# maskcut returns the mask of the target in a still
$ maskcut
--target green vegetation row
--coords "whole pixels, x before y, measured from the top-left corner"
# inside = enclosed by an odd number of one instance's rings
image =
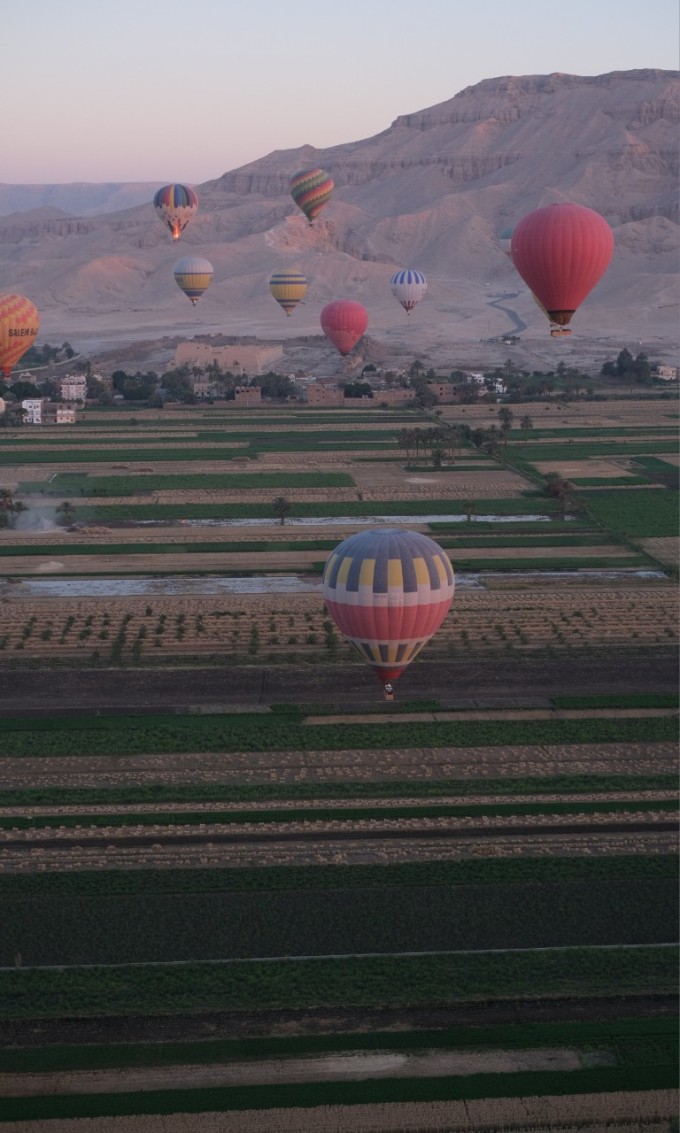
[[[603,857],[573,857],[464,859],[455,861],[409,862],[380,865],[321,865],[187,869],[88,870],[59,873],[0,874],[0,898],[10,901],[19,897],[58,897],[64,895],[90,897],[139,896],[151,891],[157,894],[209,893],[215,891],[327,890],[378,887],[382,889],[406,887],[427,887],[533,883],[551,884],[597,880],[614,881],[678,878],[680,865],[674,854]]]
[[[97,542],[96,546],[81,544],[64,544],[58,546],[59,556],[97,555],[241,553],[259,553],[293,551],[331,551],[337,546],[337,539],[309,539],[296,538],[273,541],[241,541],[161,542],[107,543]],[[573,537],[566,535],[487,537],[489,536],[455,538],[438,535],[436,541],[445,549],[483,549],[487,548],[593,546],[608,545],[612,538],[599,532],[590,536],[575,533]],[[55,544],[31,544],[0,545],[0,556],[27,556],[42,557],[55,554]]]
[[[50,479],[48,486],[43,482],[22,482],[19,490],[23,493],[46,493],[58,496],[100,495],[119,496],[132,495],[152,491],[172,490],[263,489],[354,487],[354,481],[350,475],[343,473],[319,473],[290,472],[282,470],[275,472],[212,474],[151,474],[108,476],[98,476],[58,474]]]
[[[224,521],[233,518],[272,518],[272,504],[230,503],[226,504],[159,504],[74,506],[77,519],[100,519],[104,520],[137,519],[175,520],[180,519],[216,519]],[[460,501],[448,499],[434,500],[396,500],[373,502],[362,501],[294,503],[291,515],[297,519],[321,515],[329,517],[391,515],[397,516],[466,514],[464,506]],[[547,517],[558,512],[557,501],[545,499],[537,500],[513,499],[509,500],[479,500],[474,503],[471,515],[478,516],[538,514]],[[455,530],[485,530],[483,525],[475,522],[465,527],[464,523],[456,524]],[[539,524],[532,522],[531,531],[535,530]]]
[[[585,502],[589,515],[605,526],[621,534],[636,538],[645,538],[677,536],[680,532],[680,495],[677,491],[660,489],[637,489],[630,492],[618,490],[588,492]]]
[[[570,438],[580,438],[591,439],[598,443],[601,438],[628,436],[634,437],[639,436],[649,437],[652,433],[663,437],[677,435],[677,431],[673,425],[650,424],[645,426],[572,427],[536,428],[525,431],[518,429],[510,429],[506,436],[509,441],[519,441],[523,443],[526,438],[530,445],[533,440],[551,439],[564,440]]]
[[[304,800],[379,798],[435,798],[447,795],[461,796],[497,794],[509,796],[534,792],[551,793],[638,792],[675,789],[677,782],[675,774],[653,774],[649,775],[615,775],[523,777],[500,779],[391,780],[387,782],[294,783],[286,784],[224,784],[158,785],[118,788],[48,788],[40,787],[5,790],[2,797],[5,806],[81,806],[153,804],[218,802],[223,803]],[[0,874],[0,891],[5,879]]]
[[[239,964],[197,963],[150,966],[99,966],[69,969],[16,969],[0,971],[0,1018],[16,1019],[165,1014],[337,1006],[400,1006],[437,1003],[442,1005],[491,999],[538,999],[554,995],[587,996],[636,994],[641,992],[672,993],[677,989],[677,949],[673,947],[623,947],[613,950],[606,948],[555,948],[542,951],[454,954],[450,955],[265,961]]]
[[[209,892],[156,893],[152,884],[145,893],[92,896],[58,894],[0,899],[0,965],[11,967],[20,953],[22,966],[159,963],[304,956],[343,956],[368,953],[401,953],[676,943],[678,939],[678,878],[648,877],[643,878],[562,880],[550,883],[530,882],[385,887],[354,884],[344,889],[213,890]],[[35,931],[38,925],[50,926],[48,932]]]
[[[593,457],[617,456],[627,458],[666,453],[671,454],[676,450],[671,437],[666,440],[656,441],[643,440],[626,442],[619,444],[606,441],[587,443],[573,443],[549,445],[517,445],[503,450],[504,458],[513,463],[523,464],[544,463],[551,460],[561,461],[570,460],[578,461]]]
[[[677,1073],[672,1054],[668,1053],[662,1058],[642,1067],[632,1066],[572,1071],[553,1071],[479,1074],[468,1077],[374,1079],[362,1081],[222,1088],[187,1089],[120,1094],[93,1094],[5,1099],[1,1121],[46,1121],[50,1119],[83,1117],[240,1111],[330,1106],[398,1104],[485,1098],[526,1097],[672,1089],[677,1087]]]
[[[653,800],[637,799],[633,801],[602,800],[595,801],[499,803],[449,804],[410,806],[389,806],[353,808],[316,807],[303,809],[231,811],[181,811],[163,812],[156,808],[152,813],[133,813],[83,814],[23,816],[0,816],[0,829],[12,830],[39,829],[71,829],[82,826],[94,828],[149,826],[212,825],[279,824],[320,822],[399,821],[475,817],[481,818],[561,815],[625,814],[631,812],[678,812],[678,803],[673,800]]]
[[[664,1064],[675,1059],[677,1044],[677,1019],[642,1019],[586,1022],[568,1022],[455,1027],[450,1029],[394,1031],[307,1035],[280,1038],[261,1036],[255,1039],[227,1039],[192,1042],[159,1042],[45,1046],[34,1048],[0,1050],[0,1073],[42,1073],[58,1071],[179,1065],[203,1065],[252,1059],[297,1057],[304,1055],[362,1051],[475,1050],[568,1047],[584,1053],[593,1049],[608,1050],[619,1066]]]
[[[80,720],[53,718],[24,721],[10,719],[0,720],[0,731],[5,737],[4,756],[42,756],[107,755],[200,751],[204,752],[267,751],[364,750],[400,747],[462,747],[597,743],[674,742],[677,737],[677,721],[671,717],[572,720],[415,722],[405,719],[396,732],[394,725],[346,723],[341,729],[290,722],[280,718],[246,714],[234,716],[191,716],[127,718],[119,717]]]

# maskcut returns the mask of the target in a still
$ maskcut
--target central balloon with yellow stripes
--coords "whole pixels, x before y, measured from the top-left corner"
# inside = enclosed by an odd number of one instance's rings
[[[454,593],[454,573],[448,556],[433,540],[422,534],[397,527],[360,532],[344,540],[329,556],[323,575],[323,593],[329,613],[344,636],[373,667],[381,682],[390,682],[398,678],[442,624],[452,604]]]

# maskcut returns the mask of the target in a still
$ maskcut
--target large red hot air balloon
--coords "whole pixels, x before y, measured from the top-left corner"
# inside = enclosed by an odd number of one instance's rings
[[[399,676],[439,628],[451,607],[454,591],[454,575],[448,555],[431,539],[419,533],[397,528],[385,528],[357,533],[342,542],[329,556],[323,576],[323,591],[328,610],[341,632],[373,667],[381,682],[390,682]]]
[[[567,326],[576,310],[607,270],[613,253],[614,239],[610,226],[602,216],[586,207],[570,203],[550,205],[536,210],[524,217],[515,227],[511,241],[511,256],[514,266],[546,311],[551,321],[561,326]]]
[[[366,309],[357,302],[349,300],[339,300],[328,304],[322,309],[320,319],[322,330],[343,356],[349,354],[366,330],[368,325],[368,315]]]

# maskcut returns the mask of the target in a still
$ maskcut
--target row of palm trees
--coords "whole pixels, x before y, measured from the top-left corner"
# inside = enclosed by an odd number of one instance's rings
[[[492,455],[496,454],[502,445],[507,445],[507,441],[514,419],[514,414],[506,405],[498,410],[499,423],[488,428],[471,430],[469,426],[463,424],[441,425],[423,428],[401,428],[398,437],[398,446],[405,451],[407,466],[415,456],[415,461],[428,460],[438,469],[447,458],[453,465],[457,450],[470,443],[477,448],[483,448]],[[520,420],[520,426],[526,446],[529,432],[533,429],[533,422],[529,414],[524,414]]]

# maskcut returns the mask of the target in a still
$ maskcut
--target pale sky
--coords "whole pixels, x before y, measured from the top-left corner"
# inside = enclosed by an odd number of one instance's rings
[[[166,180],[198,184],[275,150],[311,144],[321,148],[367,138],[387,128],[396,116],[443,102],[465,87],[494,76],[563,72],[587,75],[637,68],[678,68],[678,0],[574,0],[554,5],[545,0],[190,0],[120,0],[102,5],[95,0],[22,0],[9,5],[3,17],[1,183],[33,183]]]

